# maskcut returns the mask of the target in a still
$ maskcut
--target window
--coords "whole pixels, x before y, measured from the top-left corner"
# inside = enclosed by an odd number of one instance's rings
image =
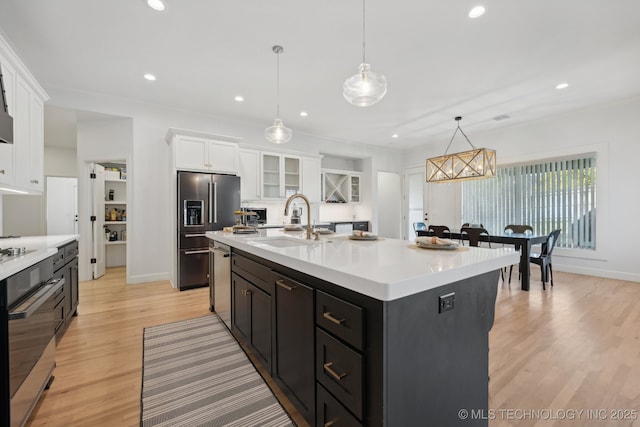
[[[536,234],[547,234],[556,229],[562,230],[557,247],[595,249],[596,226],[596,157],[592,154],[565,159],[503,167],[499,167],[496,178],[480,180],[462,181],[462,214],[463,222],[484,224],[490,232],[499,233],[507,224],[526,224],[532,226]]]

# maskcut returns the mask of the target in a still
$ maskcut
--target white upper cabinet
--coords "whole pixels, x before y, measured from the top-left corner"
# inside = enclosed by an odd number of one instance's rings
[[[9,113],[13,117],[14,135],[13,144],[0,144],[0,182],[5,190],[36,194],[42,193],[44,188],[44,104],[49,98],[42,88],[4,39],[0,35],[0,60]]]
[[[210,172],[229,173],[235,174],[239,172],[239,158],[238,147],[236,143],[230,142],[191,136],[179,135],[175,137],[175,168],[181,170],[189,170]]]
[[[261,196],[260,193],[260,152],[255,150],[247,149],[239,149],[239,175],[241,178],[241,201],[250,201],[259,200]]]
[[[294,156],[277,153],[265,152],[261,152],[262,164],[262,199],[280,199],[288,197],[293,194],[301,192],[301,158],[298,156]]]
[[[302,157],[302,193],[306,195],[311,202],[317,202],[321,200],[321,162],[320,158],[310,157]]]
[[[14,119],[14,161],[16,165],[20,165],[15,171],[15,185],[31,192],[42,192],[44,188],[44,175],[43,171],[44,163],[44,141],[43,134],[44,116],[43,103],[30,86],[19,74],[16,83],[16,113]]]

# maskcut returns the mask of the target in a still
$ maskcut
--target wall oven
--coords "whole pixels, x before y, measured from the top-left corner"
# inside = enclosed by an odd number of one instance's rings
[[[38,399],[51,380],[55,364],[55,330],[57,323],[54,311],[55,301],[63,291],[64,278],[53,279],[53,259],[48,258],[2,281],[3,300],[2,315],[2,335],[3,343],[2,368],[8,379],[2,386],[1,394],[3,408],[8,405],[8,419],[0,420],[1,425],[24,426]]]

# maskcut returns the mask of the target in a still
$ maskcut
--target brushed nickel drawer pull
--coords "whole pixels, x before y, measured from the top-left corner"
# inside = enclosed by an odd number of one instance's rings
[[[348,374],[347,373],[343,373],[339,374],[331,367],[333,364],[332,362],[328,362],[323,364],[323,367],[326,372],[334,378],[339,381],[344,377]]]
[[[338,325],[342,325],[345,321],[345,319],[338,319],[334,317],[333,317],[331,312],[323,312],[323,317],[332,322]]]
[[[291,291],[295,288],[294,287],[287,285],[285,281],[281,279],[276,281],[276,284],[281,287],[287,290],[287,291]]]
[[[334,425],[335,424],[335,420],[332,420],[324,424],[324,427],[330,427]]]

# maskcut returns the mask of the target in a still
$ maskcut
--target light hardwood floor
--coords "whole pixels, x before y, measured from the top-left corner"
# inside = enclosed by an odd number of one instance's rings
[[[522,292],[516,279],[511,285],[499,283],[495,323],[490,335],[490,358],[489,409],[490,427],[517,426],[640,426],[640,406],[640,284],[564,273],[555,273],[555,287],[542,291],[538,270],[532,273],[531,292]],[[137,285],[125,285],[123,269],[111,269],[103,279],[80,283],[80,304],[78,313],[57,348],[56,379],[41,400],[30,420],[30,426],[139,426],[142,347],[142,332],[144,327],[200,316],[208,314],[208,289],[201,289],[179,292],[165,282]],[[635,418],[621,421],[612,419],[615,414]],[[559,419],[575,413],[575,420]],[[546,410],[538,413],[526,411]]]

